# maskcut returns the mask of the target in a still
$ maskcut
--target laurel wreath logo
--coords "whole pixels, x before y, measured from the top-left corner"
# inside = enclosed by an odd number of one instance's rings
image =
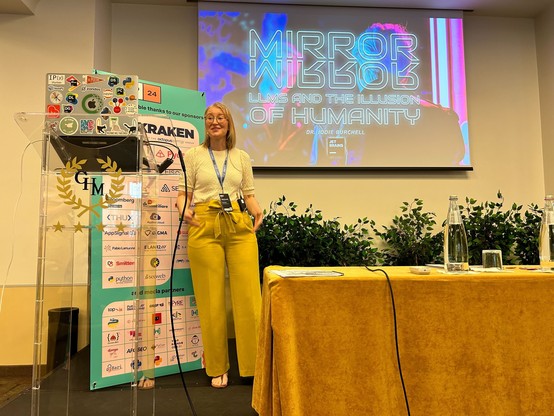
[[[82,166],[87,161],[86,159],[77,161],[77,158],[73,158],[72,160],[67,162],[57,178],[58,184],[57,188],[60,196],[66,205],[70,206],[75,210],[82,210],[76,215],[79,217],[88,212],[91,212],[99,218],[98,208],[106,208],[118,198],[123,195],[124,183],[125,178],[122,174],[122,170],[118,166],[116,161],[111,160],[109,156],[105,160],[99,158],[96,160],[100,163],[102,170],[108,173],[111,179],[111,184],[109,192],[97,203],[92,205],[87,205],[75,194],[71,188],[71,179],[77,171],[82,170]]]

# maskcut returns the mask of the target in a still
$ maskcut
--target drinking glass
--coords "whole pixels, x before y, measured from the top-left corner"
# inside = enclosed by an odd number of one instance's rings
[[[503,266],[502,265],[502,254],[501,250],[494,249],[482,250],[482,265],[484,269],[497,270],[502,270]]]

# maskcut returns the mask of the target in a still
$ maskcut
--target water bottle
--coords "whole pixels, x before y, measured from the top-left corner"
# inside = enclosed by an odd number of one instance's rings
[[[543,271],[551,271],[554,266],[554,221],[554,196],[550,195],[546,195],[540,230],[539,245],[539,250],[540,266]]]
[[[450,203],[446,222],[444,230],[444,268],[447,273],[462,273],[469,271],[469,260],[467,238],[460,210],[458,204],[458,196],[452,195],[449,199]]]

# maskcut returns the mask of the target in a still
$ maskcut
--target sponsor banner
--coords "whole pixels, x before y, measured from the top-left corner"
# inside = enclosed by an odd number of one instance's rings
[[[103,288],[107,289],[112,288],[125,288],[132,287],[136,285],[135,281],[135,277],[136,273],[123,272],[119,273],[102,273],[102,284]]]
[[[143,125],[158,165],[169,158],[175,160],[162,175],[128,174],[96,179],[106,183],[103,189],[118,190],[117,198],[107,199],[99,213],[91,216],[91,347],[90,390],[132,382],[135,368],[140,372],[139,376],[155,377],[179,372],[175,348],[177,344],[182,371],[202,369],[202,341],[187,255],[187,233],[179,225],[179,216],[176,205],[181,165],[178,160],[176,145],[184,152],[202,141],[204,133],[203,115],[206,101],[200,92],[140,80],[139,91],[139,122]]]

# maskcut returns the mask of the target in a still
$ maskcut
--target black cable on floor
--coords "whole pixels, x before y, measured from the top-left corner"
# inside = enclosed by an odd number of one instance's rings
[[[178,147],[178,154],[184,176],[185,190],[185,200],[183,206],[183,210],[180,214],[179,219],[179,224],[173,252],[170,276],[170,309],[172,334],[173,340],[179,372],[182,384],[193,416],[197,416],[196,412],[189,393],[181,366],[177,341],[175,333],[173,309],[173,287],[174,267],[180,234],[184,219],[184,215],[187,204],[188,194],[186,169],[182,152]]]
[[[169,297],[170,305],[170,317],[173,343],[174,345],[176,358],[179,370],[180,379],[184,390],[193,416],[197,416],[197,414],[193,404],[184,378],[184,374],[182,370],[178,346],[175,331],[173,308],[173,292],[174,270],[175,261],[177,252],[179,239],[184,219],[184,215],[188,200],[187,174],[183,154],[180,148],[174,144],[154,141],[149,141],[149,143],[163,147],[162,144],[175,147],[176,148],[180,164],[184,175],[185,193],[185,200],[183,206],[183,210],[179,215],[179,224],[173,250],[170,274],[170,293]]]
[[[396,310],[393,290],[391,282],[389,277],[385,270],[378,268],[372,269],[367,266],[364,267],[371,272],[379,272],[383,273],[386,278],[388,285],[390,294],[393,313],[395,343],[397,362],[399,374],[403,391],[405,403],[407,411],[407,415],[410,416],[411,414],[405,385],[401,366],[401,362],[399,350],[398,336],[397,323]]]

